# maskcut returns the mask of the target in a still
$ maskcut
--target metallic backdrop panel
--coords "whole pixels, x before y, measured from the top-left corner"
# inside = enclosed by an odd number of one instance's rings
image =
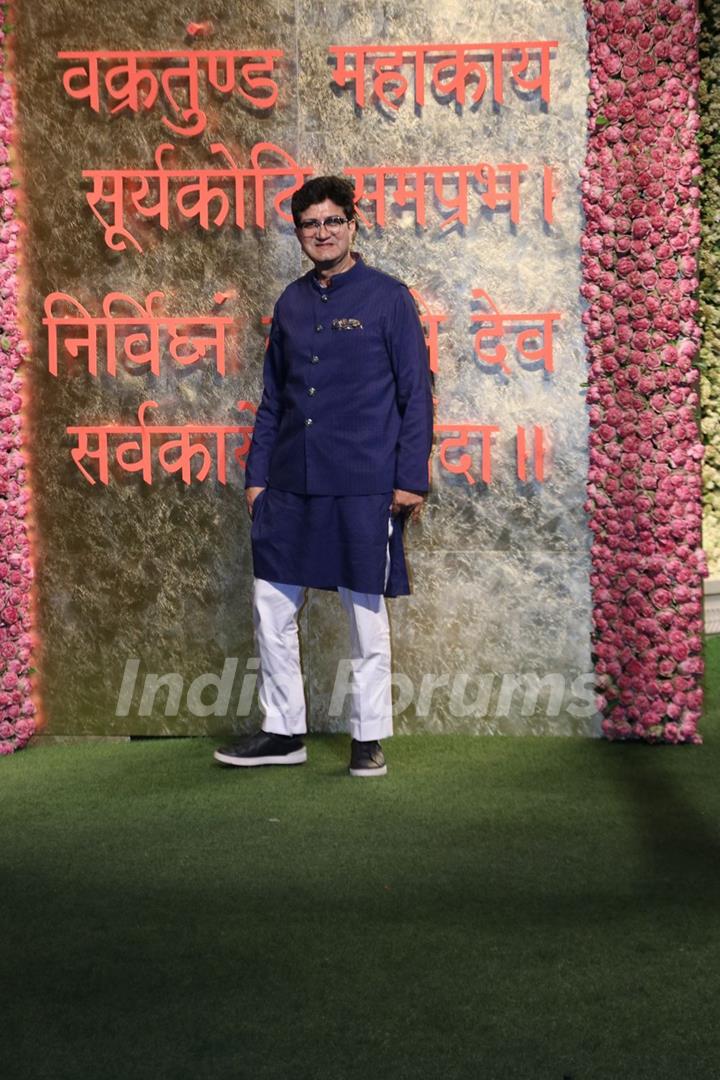
[[[190,734],[252,728],[259,719],[255,700],[249,715],[235,716],[242,685],[252,688],[251,560],[241,474],[229,467],[229,483],[192,483],[159,472],[150,487],[136,474],[91,487],[72,462],[67,425],[134,421],[141,401],[158,401],[153,423],[238,423],[234,402],[259,398],[264,341],[261,320],[286,282],[305,269],[291,227],[273,217],[267,229],[147,229],[145,251],[110,252],[86,202],[83,168],[150,167],[158,143],[175,142],[184,162],[208,162],[211,142],[223,140],[243,163],[255,142],[270,140],[319,173],[351,166],[526,162],[520,225],[472,198],[469,225],[441,232],[428,188],[428,229],[416,226],[413,213],[391,211],[385,229],[361,230],[357,247],[369,262],[403,279],[448,316],[440,335],[437,420],[497,423],[491,485],[473,484],[434,465],[434,489],[422,523],[407,535],[415,594],[390,602],[400,705],[397,730],[497,733],[596,733],[584,674],[590,672],[589,536],[583,509],[587,443],[579,290],[581,213],[578,174],[584,156],[587,67],[583,0],[502,0],[472,9],[454,0],[394,3],[204,3],[149,10],[143,0],[39,0],[17,7],[15,53],[25,217],[24,260],[26,321],[32,356],[28,387],[36,528],[38,676],[48,734]],[[278,103],[272,110],[255,110],[238,97],[215,104],[205,132],[188,140],[173,136],[161,122],[162,111],[98,115],[64,95],[58,50],[105,49],[249,48],[281,48]],[[185,370],[164,361],[159,377],[137,371],[91,377],[82,362],[51,377],[42,317],[46,294],[63,290],[97,312],[102,296],[115,289],[142,300],[152,289],[164,290],[168,313],[211,313],[214,293],[235,290],[221,310],[236,319],[224,379],[207,363]],[[561,43],[551,62],[551,103],[543,110],[537,94],[524,98],[506,85],[506,103],[494,106],[489,88],[480,104],[463,107],[428,94],[424,107],[356,107],[351,91],[333,85],[329,45],[543,40]],[[511,359],[508,376],[483,368],[474,357],[471,290],[484,288],[503,311],[562,311],[555,337],[555,372],[524,370]],[[344,730],[347,714],[329,715],[338,661],[349,652],[344,618],[336,595],[311,593],[301,616],[310,723],[313,730]],[[517,423],[544,425],[550,442],[545,484],[517,481],[513,437]],[[215,688],[188,702],[185,692],[196,677],[221,672],[227,658],[238,660],[229,700],[214,707]],[[543,224],[540,179],[545,162],[556,168],[555,224]],[[147,675],[167,676],[182,690],[180,708],[166,707],[166,691],[140,699]],[[197,18],[213,21],[214,34],[192,46],[183,28]],[[117,715],[124,673],[132,691]],[[544,679],[557,698],[532,690]]]

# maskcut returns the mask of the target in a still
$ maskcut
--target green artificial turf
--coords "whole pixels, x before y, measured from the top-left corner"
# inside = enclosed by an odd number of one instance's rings
[[[644,746],[559,738],[398,737],[386,745],[391,772],[385,780],[355,781],[346,775],[347,738],[311,737],[307,766],[270,770],[223,769],[211,762],[212,742],[202,739],[34,747],[0,763],[0,1003],[0,1077],[4,1080],[156,1080],[476,1078],[480,1080],[710,1080],[720,1072],[717,1020],[720,962],[717,926],[720,909],[720,637],[708,644],[708,704],[703,747]]]

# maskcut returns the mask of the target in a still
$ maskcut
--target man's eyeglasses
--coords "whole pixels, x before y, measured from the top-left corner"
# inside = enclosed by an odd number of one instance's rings
[[[322,220],[312,219],[301,221],[297,227],[303,235],[308,236],[317,232],[324,226],[329,234],[337,234],[345,224],[349,223],[350,219],[338,216],[331,216]]]

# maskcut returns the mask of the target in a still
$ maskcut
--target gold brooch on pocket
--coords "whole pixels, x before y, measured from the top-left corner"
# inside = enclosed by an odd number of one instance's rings
[[[348,318],[346,319],[334,319],[332,322],[332,330],[345,330],[364,329],[360,320]]]

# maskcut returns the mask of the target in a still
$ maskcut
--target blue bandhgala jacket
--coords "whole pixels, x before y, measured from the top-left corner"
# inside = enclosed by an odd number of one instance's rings
[[[425,339],[412,296],[404,283],[367,265],[358,256],[352,269],[332,277],[328,288],[322,288],[312,270],[286,287],[275,306],[264,366],[264,385],[247,462],[245,486],[266,486],[303,494],[342,495],[382,493],[397,488],[420,492],[428,491],[428,463],[432,442],[433,415],[431,383]]]

